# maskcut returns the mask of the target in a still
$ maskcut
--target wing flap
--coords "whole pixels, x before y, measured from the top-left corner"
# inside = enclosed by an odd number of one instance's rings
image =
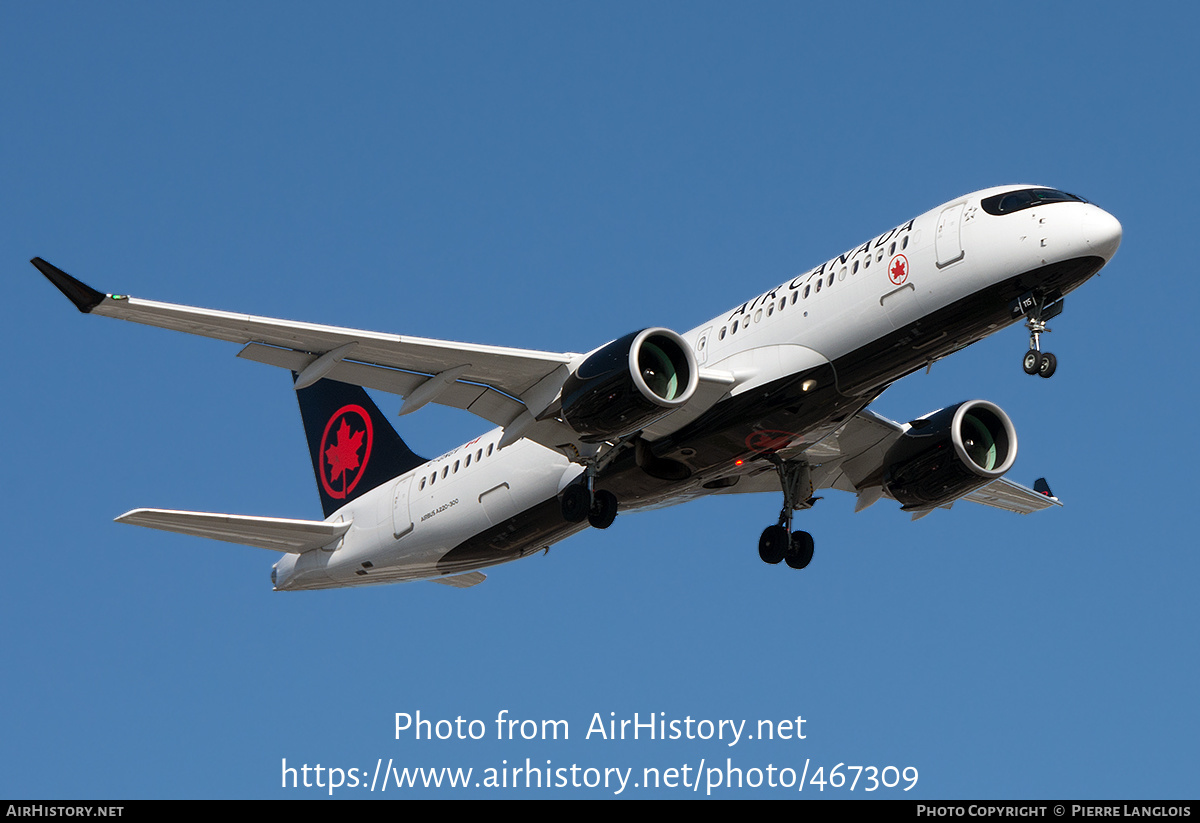
[[[446,386],[431,402],[468,411],[497,425],[504,426],[526,408],[521,402],[485,385],[456,381]],[[395,394],[406,397],[433,375],[382,367],[346,359],[335,364],[324,376],[329,379]],[[299,372],[316,360],[316,356],[309,353],[251,342],[237,355],[242,358]],[[360,356],[360,350],[356,347],[353,355]]]
[[[351,522],[328,522],[212,513],[142,508],[130,511],[115,519],[116,522],[289,553],[301,553],[333,543],[349,530]]]
[[[486,578],[486,574],[476,571],[450,576],[430,579],[429,582],[431,582],[456,588],[469,588],[483,582]]]
[[[1000,478],[960,499],[969,501],[1021,514],[1027,514],[1055,507],[1061,507],[1062,503],[1056,498],[1042,494],[1005,478]]]
[[[238,343],[255,343],[291,350],[310,362],[317,356],[354,342],[353,359],[362,364],[433,375],[469,362],[470,368],[460,376],[463,380],[490,387],[512,397],[519,397],[560,366],[569,362],[576,355],[445,341],[329,326],[145,300],[122,295],[103,294],[38,257],[30,261],[83,312]]]
[[[428,339],[291,321],[162,303],[129,297],[114,298],[108,295],[91,313],[238,343],[260,343],[315,356],[354,341],[353,359],[360,363],[433,375],[468,362],[472,366],[461,379],[494,386],[508,394],[520,395],[560,365],[570,361],[572,355]]]

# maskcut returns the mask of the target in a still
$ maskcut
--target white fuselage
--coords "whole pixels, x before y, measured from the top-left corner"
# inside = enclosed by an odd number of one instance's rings
[[[985,213],[980,199],[1025,187],[1009,186],[972,193],[933,209],[826,262],[683,334],[701,368],[731,373],[737,378],[728,395],[732,398],[812,368],[833,366],[839,392],[868,401],[890,382],[1016,321],[986,300],[996,287],[1058,263],[1083,258],[1110,259],[1120,241],[1120,224],[1103,210],[1083,202],[1059,202],[1000,216]],[[502,430],[496,429],[383,485],[340,509],[328,520],[353,522],[342,539],[324,549],[286,556],[274,567],[277,590],[325,588],[422,579],[453,574],[525,556],[586,527],[586,523],[556,525],[552,531],[537,527],[534,509],[554,504],[557,494],[584,470],[561,453],[524,438],[499,450]],[[686,484],[621,501],[622,510],[674,502],[705,493],[699,484],[709,476],[702,472]],[[447,562],[448,552],[486,534],[492,551]],[[906,334],[902,356],[877,357],[870,346]],[[792,444],[816,443],[833,429],[826,423],[795,434]],[[950,310],[978,315],[938,328],[928,328]]]

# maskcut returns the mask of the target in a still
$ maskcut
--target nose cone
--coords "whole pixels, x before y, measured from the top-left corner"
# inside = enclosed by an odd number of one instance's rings
[[[1107,261],[1112,258],[1119,246],[1122,238],[1122,227],[1117,219],[1103,210],[1093,207],[1089,211],[1084,223],[1086,241],[1090,250]]]

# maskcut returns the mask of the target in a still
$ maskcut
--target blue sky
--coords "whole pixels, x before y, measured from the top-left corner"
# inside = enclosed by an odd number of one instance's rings
[[[1,264],[6,271],[3,487],[9,522],[0,613],[0,795],[69,798],[326,796],[325,790],[281,789],[282,765],[451,767],[656,768],[725,764],[744,769],[915,766],[920,780],[911,792],[826,789],[825,797],[1196,797],[1198,679],[1193,427],[1196,287],[1187,262],[1195,221],[1196,13],[1174,5],[1148,16],[1125,4],[1004,4],[977,11],[945,6],[753,4],[267,4],[8,4],[0,7]],[[890,502],[853,515],[853,498],[835,492],[797,520],[816,537],[816,559],[803,574],[762,564],[756,536],[779,512],[777,496],[736,496],[626,517],[494,572],[468,592],[427,584],[296,594],[270,592],[272,553],[117,525],[111,518],[140,505],[311,518],[321,513],[288,376],[235,358],[236,346],[79,315],[26,261],[38,254],[107,292],[324,323],[502,345],[581,352],[648,324],[683,330],[962,192],[1018,181],[1056,186],[1092,199],[1123,221],[1125,244],[1104,274],[1070,297],[1047,342],[1060,364],[1050,382],[1021,373],[1026,334],[1014,327],[892,387],[873,408],[901,421],[970,397],[995,401],[1013,416],[1022,448],[1012,478],[1048,477],[1065,508],[1025,518],[963,504],[913,523]],[[584,740],[594,714],[620,718],[806,720],[804,741]],[[488,428],[467,415],[430,407],[398,424],[416,451],[433,456]],[[396,712],[489,723],[484,741],[394,739]],[[494,719],[504,709],[510,718],[569,721],[568,741],[496,741]],[[518,789],[433,790],[432,796],[608,797],[611,788]],[[716,789],[718,797],[796,796],[794,789]],[[691,790],[630,788],[624,796],[687,797]]]

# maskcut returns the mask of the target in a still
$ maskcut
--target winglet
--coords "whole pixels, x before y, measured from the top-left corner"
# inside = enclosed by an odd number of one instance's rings
[[[1034,491],[1054,501],[1058,501],[1058,499],[1052,492],[1045,478],[1038,478],[1033,485]]]
[[[107,295],[99,292],[45,261],[39,257],[35,257],[30,262],[44,275],[83,313],[89,313],[104,300]]]

